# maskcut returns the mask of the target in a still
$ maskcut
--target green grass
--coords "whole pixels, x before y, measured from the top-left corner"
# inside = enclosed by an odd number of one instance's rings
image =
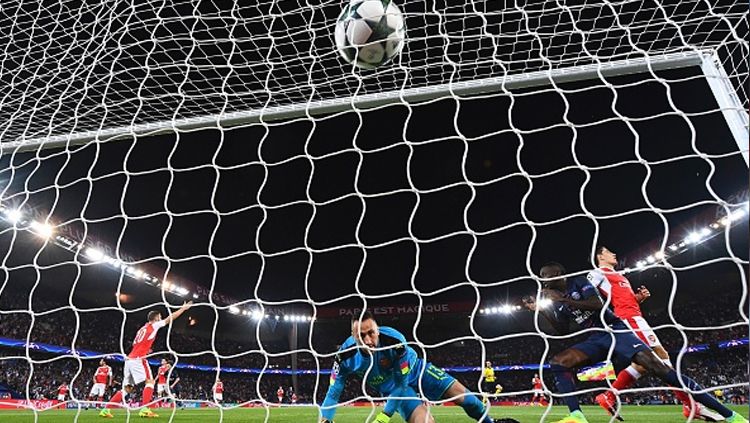
[[[176,410],[170,423],[209,422],[219,422],[223,413],[222,423],[244,423],[265,421],[266,409],[232,409],[221,411],[212,407],[210,409],[192,409]],[[129,420],[124,410],[114,410],[115,419],[102,419],[97,416],[98,410],[82,410],[80,414],[73,410],[52,410],[37,413],[39,423],[62,423],[73,422],[80,423],[107,422],[118,423],[128,421],[140,422],[145,420],[137,417],[137,412],[131,412]],[[680,406],[625,406],[622,411],[627,423],[670,423],[684,422]],[[268,422],[279,423],[317,422],[317,409],[310,407],[296,407],[294,408],[273,408],[268,411]],[[541,407],[522,407],[493,407],[491,413],[492,417],[513,417],[522,422],[539,422],[545,409]],[[470,423],[472,420],[465,416],[460,408],[454,407],[432,407],[437,423]],[[352,423],[366,422],[370,409],[363,407],[343,407],[337,412],[336,423]],[[18,423],[35,422],[34,413],[29,411],[0,411],[0,423]],[[609,422],[609,418],[598,407],[588,406],[583,408],[590,423],[600,423]],[[545,421],[550,422],[562,418],[567,410],[561,406],[555,406]],[[153,422],[170,422],[173,410],[161,409],[159,418],[147,420]],[[748,413],[748,406],[736,406],[732,408],[747,417]],[[390,422],[397,423],[404,423],[399,417],[394,417]]]

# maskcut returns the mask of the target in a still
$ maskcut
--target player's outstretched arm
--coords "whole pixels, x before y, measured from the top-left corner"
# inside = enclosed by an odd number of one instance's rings
[[[321,407],[321,422],[326,423],[332,423],[333,421],[340,396],[344,389],[346,380],[348,376],[349,372],[347,368],[341,364],[337,360],[331,372],[330,384],[325,398]]]
[[[167,325],[179,317],[192,306],[193,302],[192,301],[188,301],[183,304],[179,309],[164,319],[164,324]]]

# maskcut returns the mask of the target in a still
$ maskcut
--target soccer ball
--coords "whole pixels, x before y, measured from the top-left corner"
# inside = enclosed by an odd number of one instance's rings
[[[335,40],[339,52],[346,61],[364,69],[373,69],[386,63],[395,57],[402,49],[404,45],[405,33],[404,20],[400,10],[391,0],[352,0],[343,10],[337,21],[335,31]]]

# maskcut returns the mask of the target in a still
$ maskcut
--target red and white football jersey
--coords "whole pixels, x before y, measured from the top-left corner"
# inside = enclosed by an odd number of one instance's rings
[[[610,268],[599,268],[588,273],[587,278],[592,285],[597,288],[604,297],[609,297],[614,308],[614,312],[617,317],[624,319],[642,315],[637,299],[628,279],[624,276]]]
[[[536,377],[532,379],[533,388],[536,389],[542,389],[542,383],[541,378],[537,377]]]
[[[170,366],[168,365],[162,365],[158,368],[158,372],[157,374],[158,378],[157,383],[163,385],[167,383],[167,376]]]
[[[99,383],[104,384],[108,383],[108,380],[111,373],[111,368],[108,366],[101,366],[97,368],[94,378],[95,378],[95,383]]]
[[[216,382],[216,383],[214,386],[214,392],[218,394],[222,394],[223,392],[223,382]]]
[[[160,320],[152,323],[148,321],[137,333],[134,339],[132,349],[128,357],[131,359],[143,358],[151,352],[151,348],[155,340],[158,330],[166,325],[165,320]]]
[[[67,394],[69,389],[67,385],[65,384],[64,384],[58,387],[58,395],[65,395]]]
[[[282,398],[284,395],[284,390],[282,389],[278,389],[277,392],[277,397]]]
[[[297,393],[293,393],[291,397],[291,401],[294,402],[296,402],[298,398],[296,394]]]

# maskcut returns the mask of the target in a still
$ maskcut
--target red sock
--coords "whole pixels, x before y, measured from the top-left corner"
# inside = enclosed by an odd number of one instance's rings
[[[149,403],[151,403],[153,396],[153,389],[154,391],[153,385],[149,384],[146,384],[143,391],[143,406],[148,406]]]
[[[673,392],[675,396],[682,404],[692,408],[692,407],[694,403],[690,396],[690,395],[685,392],[684,391],[675,389]]]
[[[121,406],[122,404],[122,400],[123,394],[121,390],[116,392],[114,396],[110,399],[110,403],[106,405],[117,406]]]
[[[613,382],[612,387],[618,390],[628,389],[632,385],[638,380],[625,369],[620,372],[617,376],[616,380]]]

